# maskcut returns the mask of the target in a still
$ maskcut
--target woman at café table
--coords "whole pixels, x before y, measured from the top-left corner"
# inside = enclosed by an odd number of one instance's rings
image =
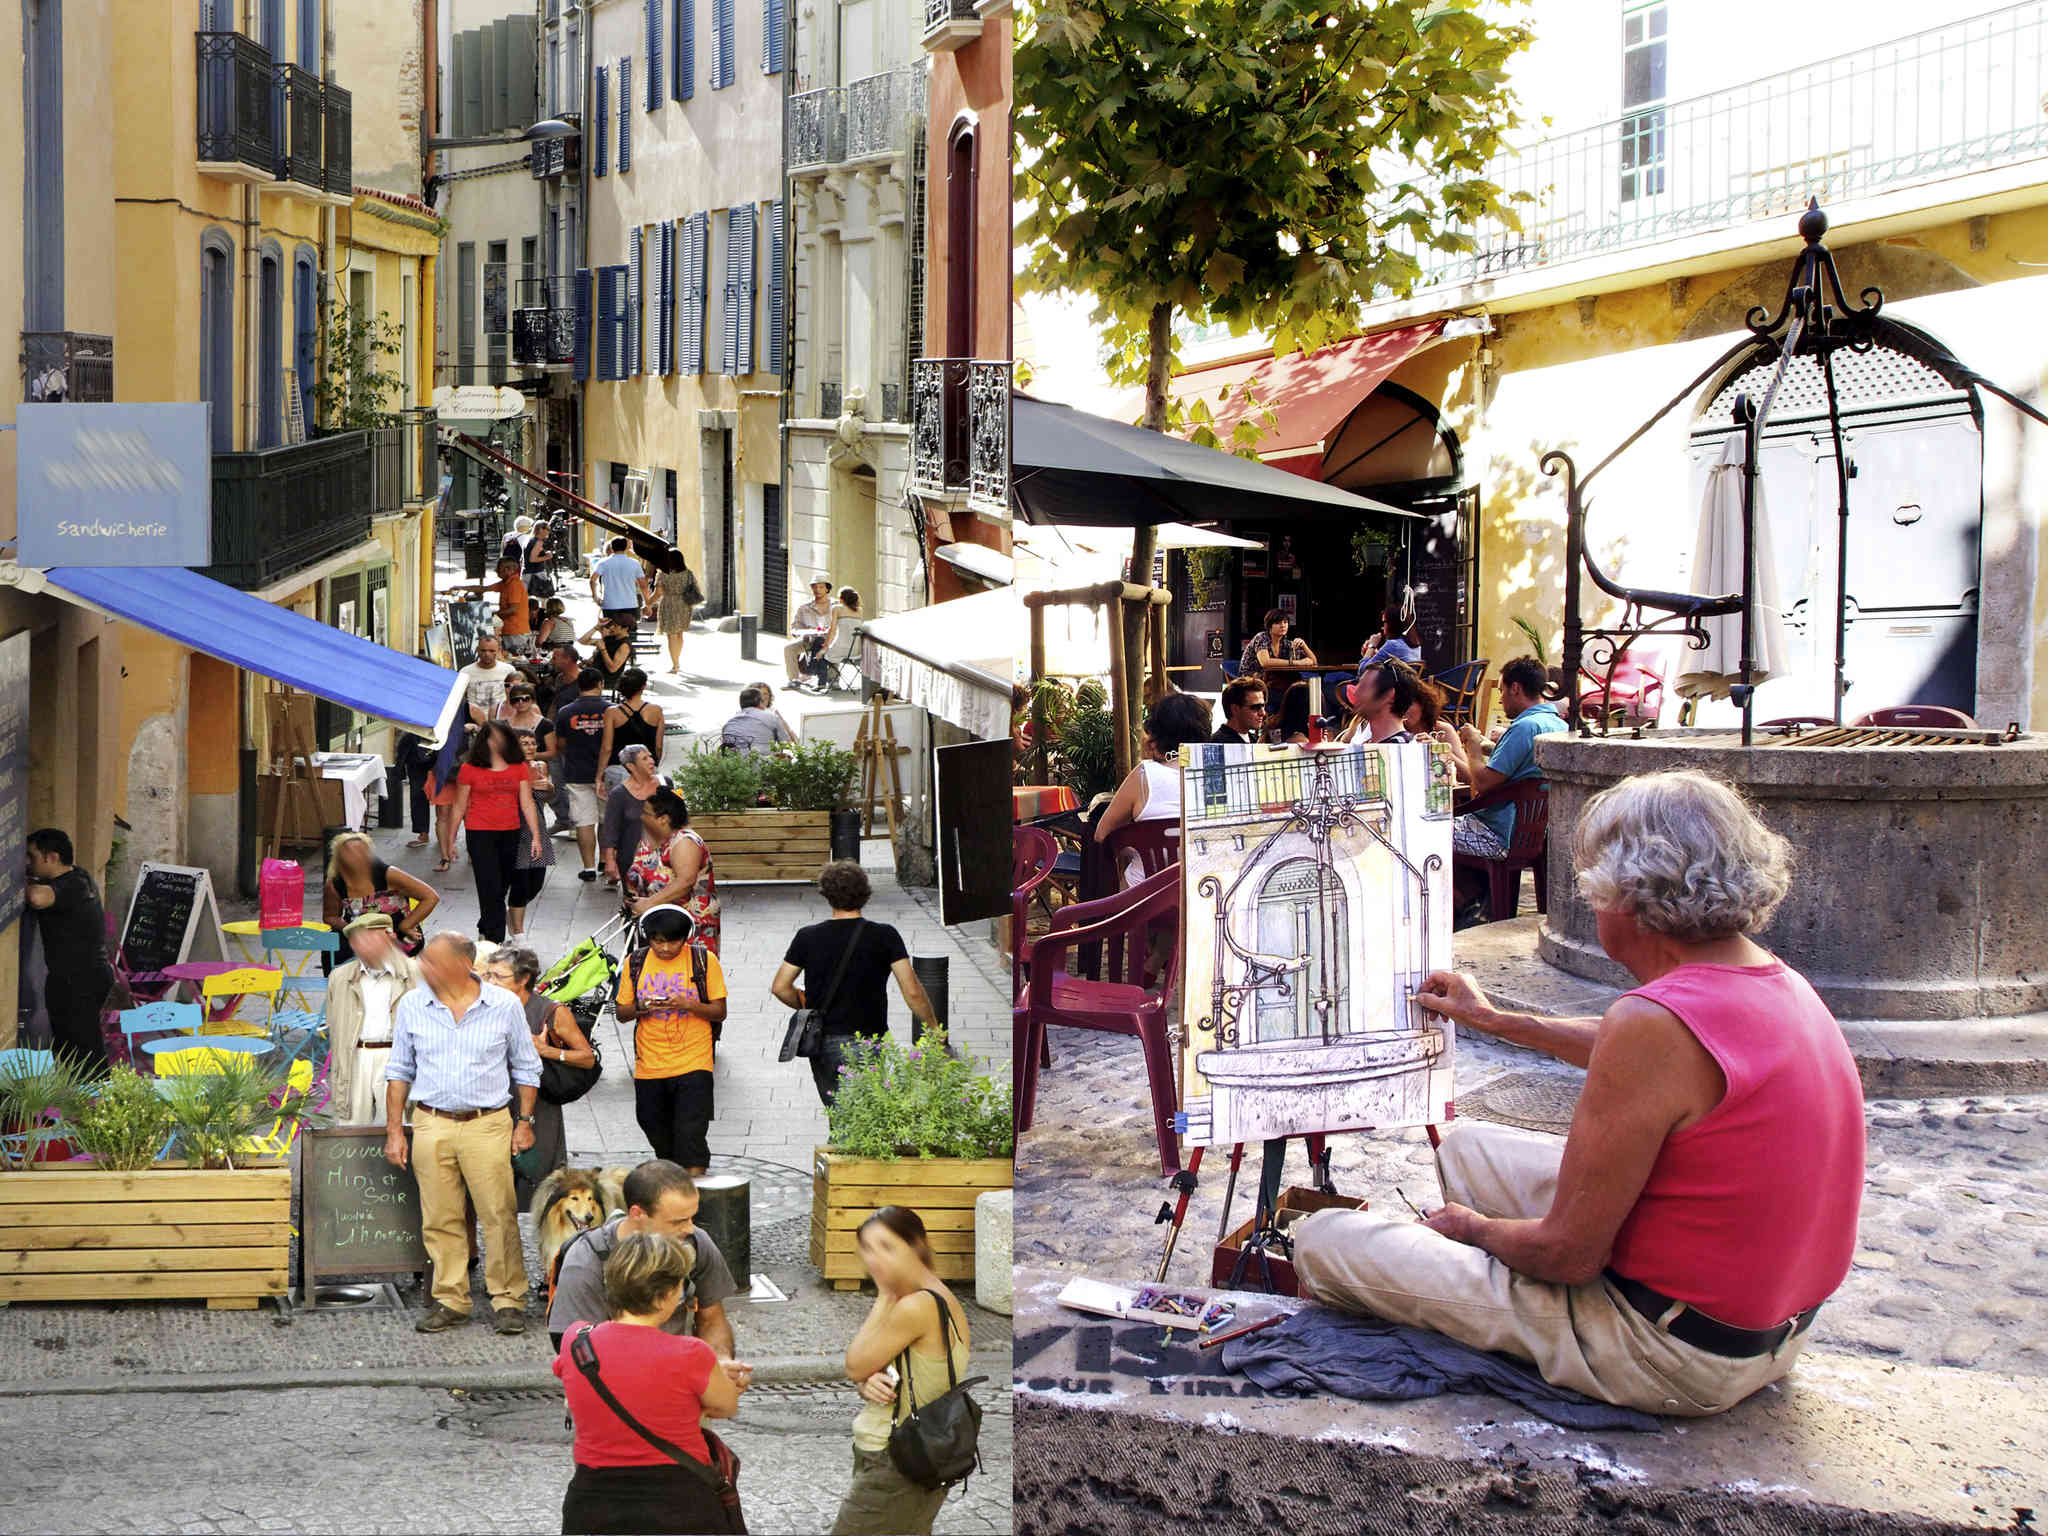
[[[1858,1072],[1835,1019],[1809,983],[1754,941],[1789,887],[1788,848],[1730,787],[1697,772],[1629,778],[1591,799],[1578,822],[1572,858],[1604,950],[1642,983],[1596,1019],[1554,1019],[1497,1011],[1466,976],[1434,973],[1417,998],[1426,1011],[1587,1069],[1583,1089],[1566,1139],[1467,1121],[1445,1131],[1436,1157],[1445,1204],[1420,1223],[1347,1211],[1311,1215],[1296,1231],[1296,1263],[1304,1297],[1429,1329],[1531,1362],[1550,1383],[1657,1414],[1700,1415],[1723,1411],[1788,1373],[1818,1309],[1849,1273],[1864,1174],[1864,1115]]]
[[[1300,636],[1288,637],[1292,618],[1287,610],[1276,608],[1266,613],[1261,631],[1248,640],[1241,653],[1239,676],[1265,675],[1272,662],[1300,663],[1312,666],[1316,661],[1314,653]],[[1268,677],[1269,696],[1276,694],[1275,683],[1284,684],[1295,680],[1297,673],[1290,668]]]

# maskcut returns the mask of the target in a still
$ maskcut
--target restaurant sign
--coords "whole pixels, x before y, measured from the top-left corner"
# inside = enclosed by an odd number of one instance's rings
[[[21,404],[17,414],[18,564],[30,567],[206,567],[212,563],[211,477],[209,407],[205,402],[89,404],[69,403]]]

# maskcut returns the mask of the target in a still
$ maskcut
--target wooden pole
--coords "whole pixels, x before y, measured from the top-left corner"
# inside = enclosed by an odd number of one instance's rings
[[[1152,679],[1149,697],[1155,701],[1166,696],[1172,689],[1166,669],[1166,606],[1155,601],[1149,605],[1148,623],[1152,671]]]
[[[1115,743],[1115,776],[1119,786],[1135,762],[1135,734],[1131,706],[1129,675],[1126,669],[1125,605],[1120,598],[1111,600],[1106,627],[1109,637],[1111,698]]]
[[[1029,605],[1030,640],[1029,673],[1032,697],[1030,706],[1034,762],[1034,783],[1046,783],[1049,747],[1041,686],[1046,672],[1045,618],[1042,605]]]

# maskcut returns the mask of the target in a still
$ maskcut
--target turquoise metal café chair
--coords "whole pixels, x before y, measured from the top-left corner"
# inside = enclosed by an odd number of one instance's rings
[[[191,1035],[197,1033],[204,1021],[204,1011],[199,1004],[160,999],[117,1013],[117,1021],[132,1063],[141,1044],[136,1037],[146,1035]]]
[[[284,972],[277,1001],[281,1005],[288,996],[310,1000],[315,1009],[324,1009],[325,977],[312,969],[315,955],[338,953],[341,947],[341,937],[330,929],[300,926],[291,928],[260,930],[260,941],[269,962]],[[296,965],[285,957],[296,954]]]

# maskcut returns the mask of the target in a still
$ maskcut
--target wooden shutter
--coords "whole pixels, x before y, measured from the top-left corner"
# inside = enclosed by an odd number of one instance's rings
[[[714,13],[715,51],[713,86],[716,90],[732,86],[735,78],[734,39],[735,0],[713,0]]]
[[[592,118],[593,136],[592,175],[602,177],[608,173],[609,79],[607,66],[598,65],[594,73],[594,97]]]
[[[661,41],[661,0],[645,0],[646,8],[646,68],[645,109],[650,112],[658,109],[662,102],[661,71],[662,54]]]
[[[673,98],[679,102],[693,98],[696,69],[695,48],[695,0],[674,0],[671,73],[671,87]]]
[[[626,375],[640,375],[643,371],[642,326],[644,283],[644,231],[637,225],[631,232],[631,254],[628,272],[626,345]]]
[[[739,219],[735,210],[727,209],[727,237],[723,254],[721,294],[722,298],[723,336],[720,371],[733,376],[738,370],[739,292],[737,258]]]
[[[785,68],[787,45],[787,0],[763,0],[763,71],[767,74],[779,74]]]
[[[664,377],[675,372],[674,284],[675,228],[673,221],[663,220],[658,227],[657,272],[656,371]]]
[[[738,239],[737,262],[738,291],[736,374],[743,376],[754,372],[755,350],[758,207],[749,203],[733,210],[731,239]]]
[[[578,380],[588,380],[591,375],[592,283],[591,272],[587,267],[575,270],[573,282],[575,317],[575,328],[573,352],[573,377]]]
[[[631,154],[631,58],[622,56],[618,62],[618,172],[624,174],[630,170]]]
[[[691,214],[678,222],[682,246],[682,334],[680,372],[700,376],[705,370],[706,238],[705,214]]]
[[[786,321],[785,308],[785,218],[783,201],[777,200],[769,204],[769,236],[766,257],[770,265],[768,372],[778,375],[783,372]]]

